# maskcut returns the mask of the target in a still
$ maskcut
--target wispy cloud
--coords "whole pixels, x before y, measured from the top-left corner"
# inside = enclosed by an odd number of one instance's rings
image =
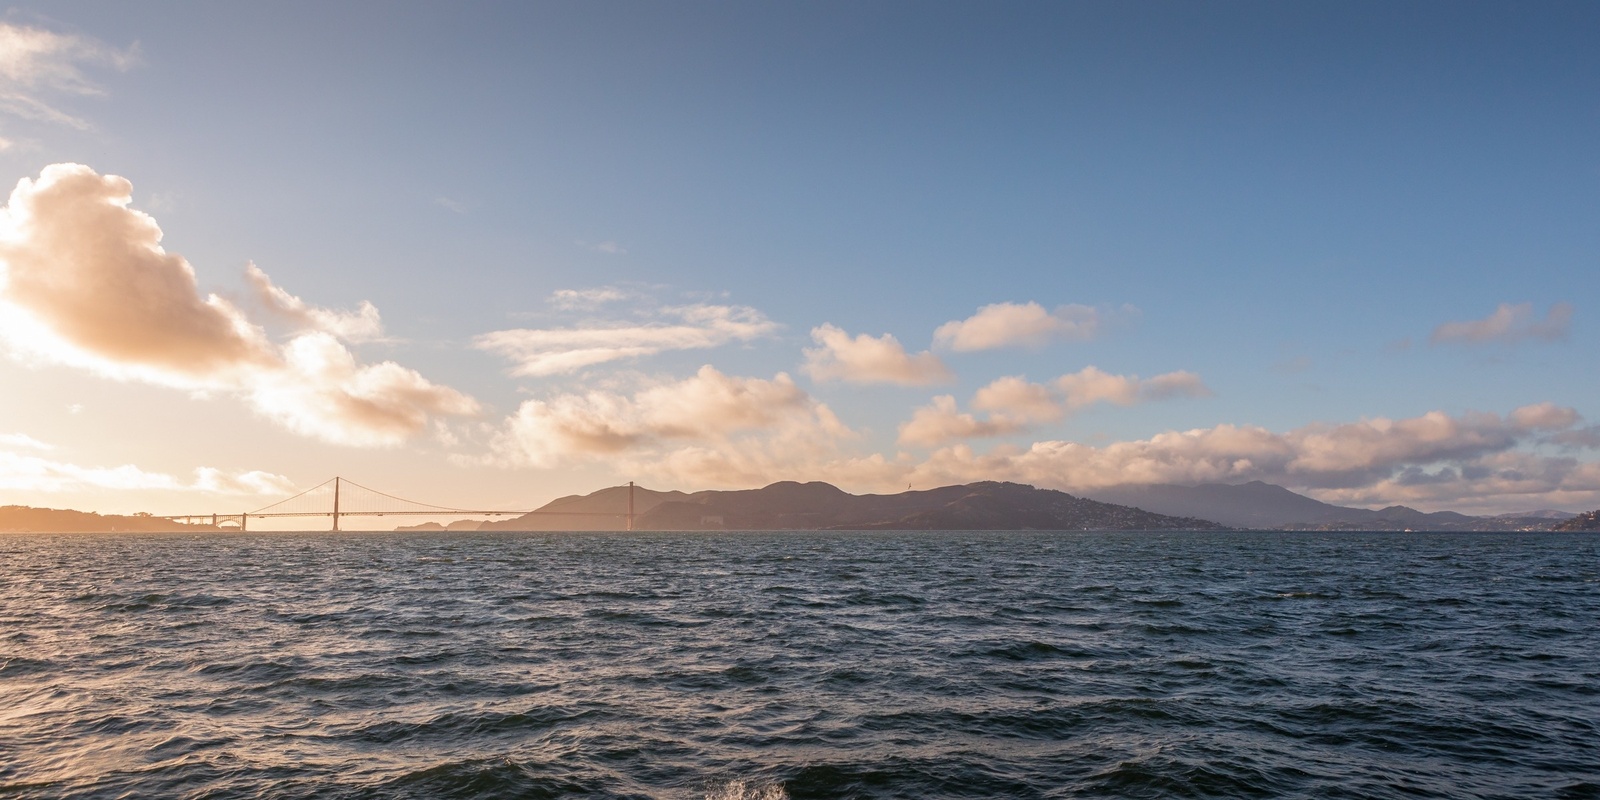
[[[561,310],[590,310],[609,303],[619,302],[627,299],[632,295],[616,287],[607,286],[587,289],[564,289],[553,292],[549,300],[550,304]]]
[[[92,489],[132,491],[149,490],[195,492],[230,495],[267,496],[293,493],[295,484],[284,476],[259,471],[228,473],[211,468],[198,468],[191,479],[186,480],[166,473],[149,472],[131,464],[112,467],[88,467],[40,458],[0,452],[0,488],[15,491],[38,492],[62,492]]]
[[[761,338],[775,333],[779,326],[756,309],[745,306],[694,304],[654,308],[644,320],[587,322],[575,327],[501,330],[480,335],[473,340],[476,347],[502,355],[513,362],[513,375],[535,377],[574,372],[587,367],[614,361],[644,357],[668,351],[704,349]],[[605,289],[557,292],[551,302],[559,308],[570,310],[601,305],[625,297],[618,289]]]
[[[586,243],[580,242],[581,245],[593,251],[609,255],[625,255],[628,251],[624,246],[614,241],[604,241],[596,243]]]
[[[9,434],[0,434],[0,448],[25,449],[45,451],[52,450],[53,446],[25,434],[13,433]]]
[[[465,215],[468,211],[467,206],[461,201],[445,196],[434,197],[433,204],[459,215]]]
[[[323,331],[346,341],[357,342],[374,340],[382,337],[383,332],[380,314],[372,303],[363,300],[355,311],[339,311],[312,306],[273,283],[270,277],[253,263],[248,263],[245,276],[257,299],[267,310],[306,331]]]
[[[818,381],[838,380],[856,383],[887,383],[911,386],[938,384],[953,380],[954,375],[938,357],[927,351],[913,355],[908,353],[894,336],[887,334],[878,337],[862,334],[853,337],[843,330],[829,323],[812,329],[811,336],[820,347],[806,349],[803,371]]]
[[[55,449],[24,435],[0,436],[0,490],[32,492],[61,492],[93,489],[178,491],[236,495],[268,495],[292,493],[294,484],[284,476],[260,471],[229,472],[207,467],[196,468],[191,479],[182,479],[167,473],[149,471],[133,465],[110,467],[80,465],[48,458],[32,453],[15,452],[20,449],[35,451]]]
[[[1563,340],[1567,338],[1574,309],[1570,303],[1560,302],[1553,304],[1542,320],[1535,317],[1532,304],[1526,302],[1518,304],[1501,303],[1489,317],[1477,320],[1446,322],[1436,327],[1430,336],[1429,342],[1436,345],[1449,343],[1470,344],[1502,343],[1510,344],[1532,339],[1548,341]]]
[[[22,179],[0,213],[0,258],[7,269],[0,290],[0,337],[19,358],[80,368],[109,377],[241,396],[259,413],[299,433],[346,445],[394,445],[421,431],[433,415],[473,415],[479,410],[475,400],[392,362],[363,365],[327,328],[352,337],[372,332],[378,324],[376,308],[345,314],[312,307],[278,288],[257,269],[249,276],[279,312],[299,316],[308,328],[280,345],[236,306],[215,295],[201,296],[192,265],[160,246],[162,232],[152,217],[130,208],[132,185],[121,177],[99,175],[83,165],[59,164],[46,167],[37,180]]]
[[[1013,346],[1040,347],[1054,340],[1084,341],[1093,338],[1107,321],[1108,312],[1084,305],[1063,305],[1050,312],[1037,302],[1015,303],[987,304],[968,319],[948,322],[936,329],[934,339],[936,346],[960,352],[978,351]],[[1136,312],[1131,306],[1123,309],[1124,314]]]
[[[53,104],[53,95],[87,96],[104,94],[104,90],[84,73],[86,69],[98,67],[125,70],[138,63],[138,46],[119,49],[91,38],[9,23],[0,23],[0,112],[17,118],[82,129],[90,128],[89,122]]]

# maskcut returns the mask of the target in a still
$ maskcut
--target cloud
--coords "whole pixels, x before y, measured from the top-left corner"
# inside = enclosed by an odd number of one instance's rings
[[[1338,424],[1316,423],[1279,434],[1257,426],[1223,424],[1210,428],[1167,432],[1142,440],[1118,442],[1098,447],[1067,441],[1039,441],[1026,448],[1003,446],[983,454],[962,443],[936,451],[912,472],[918,483],[961,482],[980,479],[1011,480],[1080,492],[1121,484],[1267,481],[1308,491],[1324,499],[1361,497],[1380,502],[1425,495],[1440,502],[1461,499],[1483,502],[1473,489],[1497,481],[1499,495],[1585,490],[1594,468],[1571,459],[1551,459],[1515,450],[1580,421],[1575,411],[1548,404],[1518,408],[1506,416],[1477,412],[1453,416],[1438,411],[1400,420],[1377,418]],[[1424,492],[1419,486],[1423,475],[1444,476]]]
[[[611,255],[624,255],[628,253],[627,249],[618,243],[613,241],[605,241],[597,243],[584,245],[589,249],[601,253]]]
[[[1029,382],[1020,376],[1003,377],[978,390],[972,401],[973,408],[990,413],[984,420],[958,411],[954,399],[949,396],[936,397],[932,404],[915,410],[912,419],[900,426],[898,442],[903,445],[930,446],[963,439],[999,436],[1022,432],[1039,423],[1059,420],[1067,414],[1098,402],[1127,406],[1141,402],[1187,396],[1204,396],[1211,393],[1197,375],[1185,371],[1171,372],[1142,381],[1138,376],[1113,375],[1091,366],[1076,373],[1060,377],[1053,382],[1054,388]]]
[[[553,292],[549,302],[558,308],[566,310],[591,309],[604,304],[622,301],[631,296],[619,288],[608,286],[581,290],[564,289]]]
[[[1023,430],[1026,426],[1023,420],[999,414],[992,415],[987,419],[979,420],[971,414],[958,412],[955,397],[944,395],[935,397],[930,405],[916,409],[911,419],[900,426],[898,440],[901,445],[936,445],[947,441],[1006,435]]]
[[[473,340],[477,348],[494,352],[515,362],[511,374],[532,377],[574,372],[585,367],[618,360],[648,356],[671,350],[707,349],[738,341],[748,341],[775,333],[779,326],[755,309],[742,306],[697,304],[658,309],[658,316],[672,322],[652,322],[644,324],[610,323],[570,328],[504,330],[483,334]],[[592,290],[587,294],[558,292],[555,300],[574,304],[609,302],[611,290]]]
[[[91,38],[57,33],[43,29],[0,22],[0,112],[23,119],[82,129],[91,127],[87,121],[60,109],[44,98],[49,94],[100,95],[104,91],[84,74],[84,67],[108,67],[119,70],[127,70],[139,61],[137,47],[119,50]]]
[[[193,266],[161,246],[162,233],[154,219],[130,207],[132,186],[125,178],[99,175],[83,165],[57,164],[44,168],[38,180],[22,179],[0,213],[0,335],[14,355],[39,363],[66,365],[120,380],[134,380],[197,391],[236,394],[260,413],[300,433],[343,444],[394,445],[423,429],[430,415],[470,415],[479,411],[475,400],[392,362],[363,365],[326,330],[311,330],[277,345],[237,307],[216,295],[200,295]],[[376,331],[377,309],[346,314],[311,307],[275,286],[257,269],[247,275],[279,313],[296,316],[309,327],[333,328],[350,337]]]
[[[391,362],[363,365],[330,334],[318,332],[295,337],[284,348],[284,367],[252,376],[249,401],[257,411],[300,434],[336,443],[364,446],[393,446],[425,430],[432,416],[470,416],[479,412],[477,401],[453,389],[432,383],[415,371]]]
[[[228,473],[212,468],[203,467],[195,470],[193,479],[186,481],[166,473],[147,471],[133,465],[110,467],[88,467],[0,449],[0,490],[27,492],[61,492],[91,490],[154,490],[199,492],[236,495],[269,495],[293,493],[293,483],[283,476],[259,471]]]
[[[54,449],[52,445],[38,440],[25,434],[14,433],[10,434],[0,434],[0,448],[23,449],[28,449],[46,451]]]
[[[306,330],[323,331],[344,340],[354,342],[368,341],[381,338],[383,333],[380,315],[376,307],[369,302],[363,300],[356,311],[341,312],[312,306],[274,284],[268,275],[253,263],[246,266],[246,279],[255,293],[257,300],[272,313]]]
[[[1570,303],[1560,302],[1551,306],[1543,320],[1534,319],[1532,303],[1511,304],[1501,303],[1490,316],[1480,320],[1446,322],[1436,327],[1430,336],[1429,342],[1434,345],[1452,343],[1469,344],[1498,343],[1511,344],[1530,339],[1553,341],[1567,339],[1573,307]]]
[[[803,430],[806,435],[830,440],[853,435],[824,404],[814,401],[783,372],[770,379],[730,377],[710,366],[704,366],[691,378],[644,387],[631,394],[597,390],[523,402],[494,443],[497,460],[504,464],[544,467],[626,453],[656,456],[684,444],[710,444],[725,447],[745,446],[748,442],[734,443],[740,434]]]
[[[937,346],[960,352],[978,351],[1010,346],[1042,346],[1055,339],[1083,341],[1093,338],[1104,322],[1104,313],[1094,308],[1077,304],[1060,306],[1052,313],[1036,302],[1023,303],[1000,303],[987,305],[965,320],[947,322],[935,330],[934,341]]]
[[[1211,391],[1196,374],[1185,371],[1167,373],[1143,380],[1136,375],[1118,375],[1107,373],[1093,366],[1088,366],[1078,372],[1060,377],[1054,383],[1062,394],[1067,410],[1076,410],[1100,402],[1123,406],[1129,406],[1145,401],[1170,399],[1180,397],[1201,397],[1210,395]]]
[[[976,391],[971,405],[977,409],[1005,415],[1011,418],[1027,422],[1043,422],[1059,420],[1066,411],[1047,387],[1029,382],[1021,376],[1008,376],[996,380]]]
[[[837,380],[858,383],[889,383],[912,386],[949,382],[954,376],[938,357],[927,351],[914,355],[908,354],[896,338],[889,334],[878,337],[862,334],[852,338],[848,333],[830,324],[825,324],[812,330],[811,336],[821,347],[806,349],[803,371],[818,381]]]

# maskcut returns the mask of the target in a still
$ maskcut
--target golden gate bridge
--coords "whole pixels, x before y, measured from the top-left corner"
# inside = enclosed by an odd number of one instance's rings
[[[203,524],[247,530],[251,520],[330,517],[333,531],[340,531],[340,519],[348,517],[420,516],[512,516],[537,515],[626,518],[626,530],[634,530],[634,483],[628,482],[627,512],[565,511],[547,508],[531,510],[484,510],[447,507],[405,499],[366,487],[341,477],[334,478],[285,499],[252,511],[235,514],[198,514],[162,515],[155,518],[188,524]]]

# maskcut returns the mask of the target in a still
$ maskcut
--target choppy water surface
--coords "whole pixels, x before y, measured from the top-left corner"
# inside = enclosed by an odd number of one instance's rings
[[[1600,797],[1600,537],[1571,535],[950,533],[510,534],[11,535],[0,538],[0,797],[635,797],[639,798],[1058,797]]]

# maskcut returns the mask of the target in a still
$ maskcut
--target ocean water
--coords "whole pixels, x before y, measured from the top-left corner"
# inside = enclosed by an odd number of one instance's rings
[[[0,535],[0,797],[13,798],[962,798],[1600,798],[1600,536],[1552,534],[1056,533],[799,533],[64,535]]]

